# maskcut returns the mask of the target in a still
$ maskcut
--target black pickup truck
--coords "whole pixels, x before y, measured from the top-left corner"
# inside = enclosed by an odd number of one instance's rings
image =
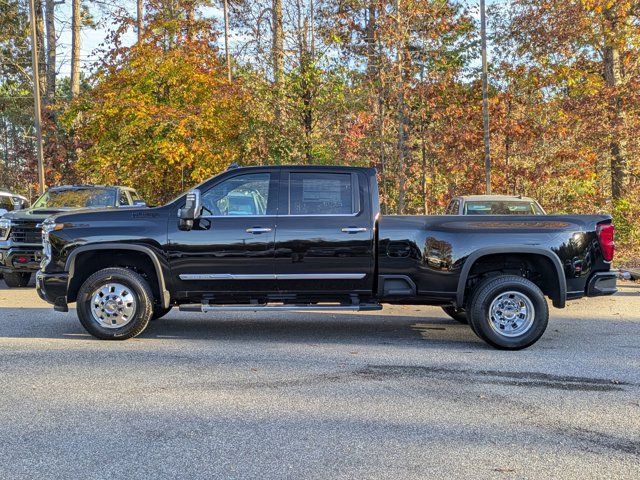
[[[114,208],[138,206],[145,206],[144,202],[134,189],[128,187],[87,185],[65,185],[51,188],[36,200],[31,208],[6,213],[0,220],[0,273],[3,273],[6,285],[11,288],[27,286],[33,273],[39,269],[42,253],[42,236],[41,223],[53,214],[82,209],[113,207]]]
[[[568,299],[616,293],[616,276],[610,269],[614,251],[612,218],[602,215],[528,216],[380,216],[376,171],[368,168],[279,166],[230,169],[160,208],[87,211],[57,215],[44,222],[44,258],[37,279],[38,293],[60,311],[67,311],[69,302],[77,302],[77,315],[88,332],[101,339],[126,339],[142,333],[150,321],[166,314],[174,305],[185,311],[375,310],[384,303],[441,306],[459,321],[467,321],[478,336],[496,348],[522,349],[539,340],[548,323],[548,296],[555,307],[562,308]]]

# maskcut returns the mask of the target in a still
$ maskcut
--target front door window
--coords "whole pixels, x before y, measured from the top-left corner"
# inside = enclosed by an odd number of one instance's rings
[[[203,194],[202,201],[205,216],[263,216],[267,214],[267,205],[269,198],[270,173],[257,173],[237,176],[226,180],[215,186]]]

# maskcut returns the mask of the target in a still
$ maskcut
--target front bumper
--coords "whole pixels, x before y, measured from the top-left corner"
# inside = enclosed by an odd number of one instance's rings
[[[616,281],[617,283],[617,273],[614,271],[610,271],[606,272],[597,272],[592,275],[587,284],[586,291],[586,296],[590,297],[597,296],[611,295],[617,293]]]
[[[7,249],[0,249],[0,271],[5,272],[26,272],[31,273],[35,272],[39,269],[42,258],[42,246],[36,247],[14,247]]]
[[[38,271],[36,275],[36,290],[41,299],[53,304],[55,311],[68,312],[68,306],[66,297],[68,281],[68,272],[48,274]]]

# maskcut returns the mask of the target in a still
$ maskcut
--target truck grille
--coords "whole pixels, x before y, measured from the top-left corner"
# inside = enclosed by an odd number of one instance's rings
[[[42,235],[41,228],[37,227],[37,222],[19,222],[14,221],[11,227],[10,238],[14,243],[40,244],[42,241]]]

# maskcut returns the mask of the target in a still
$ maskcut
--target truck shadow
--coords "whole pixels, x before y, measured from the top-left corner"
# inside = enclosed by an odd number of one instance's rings
[[[421,344],[447,344],[460,347],[487,348],[473,333],[469,327],[445,318],[438,318],[432,315],[420,316],[321,313],[307,313],[285,312],[281,313],[199,314],[172,311],[166,317],[152,322],[135,341],[156,340],[209,340],[317,344],[329,343],[336,344],[371,344],[400,346],[405,345],[414,347]],[[73,309],[66,313],[53,312],[47,308],[14,308],[0,307],[0,338],[20,338],[74,340],[95,340],[81,327]]]

